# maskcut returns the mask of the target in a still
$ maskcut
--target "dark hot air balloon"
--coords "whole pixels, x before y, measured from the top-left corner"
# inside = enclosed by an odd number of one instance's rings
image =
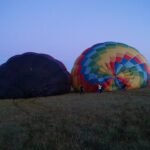
[[[40,54],[29,52],[21,55],[17,55],[11,58],[5,63],[0,66],[0,98],[18,98],[31,97],[46,96],[66,93],[70,91],[70,75],[63,64],[59,61],[48,55],[44,54]]]

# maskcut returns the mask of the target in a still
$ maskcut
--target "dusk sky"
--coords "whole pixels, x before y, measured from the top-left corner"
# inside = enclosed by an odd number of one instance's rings
[[[66,66],[69,71],[70,71],[76,58],[80,55],[82,51],[91,46],[97,43],[108,41],[121,42],[129,45],[134,47],[140,51],[147,59],[150,64],[150,0],[0,0],[0,64],[4,63],[8,58],[14,55],[19,54],[30,51],[35,52],[48,54],[63,62]]]

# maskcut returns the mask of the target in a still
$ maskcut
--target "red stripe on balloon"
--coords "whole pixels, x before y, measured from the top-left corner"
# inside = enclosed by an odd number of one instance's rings
[[[137,57],[139,56],[135,56],[134,59],[138,64],[141,64],[143,62],[140,60],[141,59]]]

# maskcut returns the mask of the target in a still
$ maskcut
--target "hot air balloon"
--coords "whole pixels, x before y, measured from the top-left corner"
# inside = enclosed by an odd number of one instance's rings
[[[122,89],[132,89],[136,88],[145,87],[148,83],[150,72],[150,70],[147,62],[143,55],[140,54],[139,51],[132,47],[122,43],[110,42],[103,42],[105,43],[100,43],[93,46],[87,49],[79,56],[75,62],[71,73],[72,77],[72,83],[73,87],[75,90],[79,90],[80,86],[82,85],[87,92],[93,92],[97,91],[99,83],[101,85],[102,85],[105,91],[112,91]]]
[[[46,96],[53,95],[62,94],[66,93],[70,91],[70,75],[66,68],[65,67],[61,62],[50,56],[45,54],[41,54],[30,52],[12,57],[5,63],[0,66],[0,98],[26,98],[31,97]]]

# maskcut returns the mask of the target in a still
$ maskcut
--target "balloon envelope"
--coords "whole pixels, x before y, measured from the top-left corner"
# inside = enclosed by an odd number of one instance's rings
[[[93,92],[98,90],[98,84],[102,85],[105,91],[112,91],[125,88],[128,89],[138,88],[146,86],[148,84],[149,76],[150,72],[148,64],[146,60],[139,52],[139,51],[134,48],[122,43],[110,42],[107,42],[103,43],[97,44],[85,50],[76,60],[72,70],[72,83],[75,90],[79,90],[79,88],[81,85],[84,87],[85,91]]]
[[[57,94],[62,94],[70,91],[70,75],[63,64],[59,61],[48,55],[44,54],[40,54],[29,52],[24,54],[15,56],[11,58],[5,63],[0,66],[0,98],[15,98],[30,97],[45,96]]]

